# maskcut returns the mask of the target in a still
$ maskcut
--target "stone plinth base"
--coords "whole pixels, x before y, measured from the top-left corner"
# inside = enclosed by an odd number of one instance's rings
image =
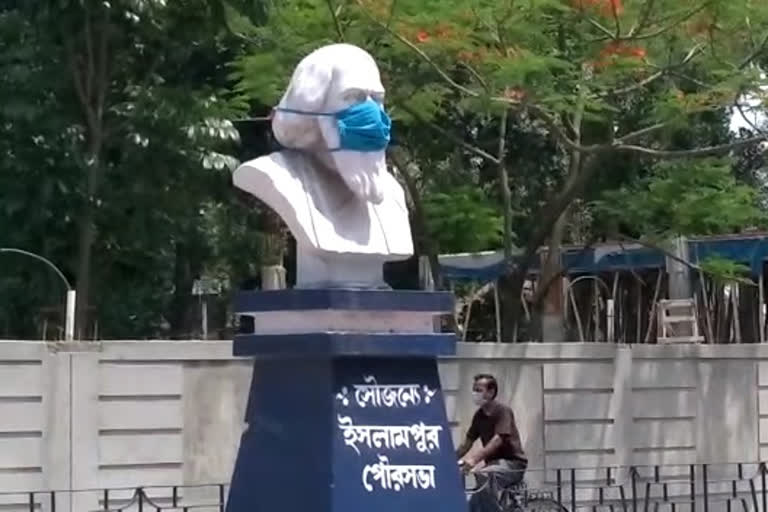
[[[439,381],[436,356],[455,353],[455,336],[428,330],[434,315],[452,310],[450,295],[438,293],[333,290],[248,293],[237,299],[238,312],[255,317],[256,332],[237,337],[234,354],[256,358],[246,415],[248,427],[242,437],[227,506],[229,512],[279,511],[284,512],[386,512],[415,511],[465,512],[466,506]],[[372,329],[366,333],[365,322],[370,314]]]

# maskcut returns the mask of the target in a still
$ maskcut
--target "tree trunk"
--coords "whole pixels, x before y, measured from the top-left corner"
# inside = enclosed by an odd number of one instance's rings
[[[544,342],[560,342],[565,341],[565,331],[563,323],[563,295],[561,271],[561,249],[568,219],[568,210],[566,209],[554,225],[548,244],[546,259],[541,270],[539,282],[539,286],[547,286],[543,300],[538,304],[534,304],[536,312],[536,321],[540,324],[537,338]]]
[[[76,291],[75,338],[80,339],[87,337],[91,284],[91,265],[92,249],[95,236],[94,216],[92,207],[90,204],[86,206],[79,223],[78,257],[77,272]]]
[[[579,151],[571,151],[567,178],[561,190],[540,210],[541,214],[537,227],[533,232],[529,240],[520,263],[510,277],[505,295],[510,304],[512,319],[502,323],[508,332],[518,332],[521,294],[530,266],[537,256],[539,247],[548,239],[550,250],[548,261],[540,282],[551,288],[553,276],[560,271],[559,248],[562,242],[567,217],[566,213],[573,201],[581,195],[586,184],[595,174],[599,167],[596,163],[594,155],[583,158]],[[580,145],[582,138],[582,124],[587,91],[582,86],[571,124],[575,141]],[[591,71],[586,65],[581,71],[587,79]],[[547,290],[557,294],[560,287],[555,287],[555,291]],[[565,335],[555,334],[557,338]],[[557,303],[561,302],[558,296]]]
[[[503,208],[504,232],[503,237],[505,263],[511,265],[513,253],[512,230],[512,200],[510,188],[508,171],[506,165],[506,139],[508,119],[508,111],[506,108],[501,115],[499,131],[498,148],[497,156],[498,162],[498,172],[501,189]]]
[[[170,337],[173,339],[180,339],[191,333],[190,310],[193,304],[192,288],[194,284],[194,278],[189,259],[187,245],[182,242],[177,242],[175,245],[174,280],[174,290],[170,307],[169,323],[170,325]]]
[[[79,223],[77,278],[76,285],[75,339],[82,339],[88,336],[89,312],[95,309],[91,307],[91,277],[93,247],[96,237],[95,214],[96,192],[101,171],[99,158],[102,146],[101,127],[97,126],[92,130],[90,143],[86,158],[87,174],[86,194],[85,202]]]
[[[407,193],[411,200],[413,217],[415,226],[414,245],[418,246],[420,241],[421,248],[428,258],[431,276],[436,290],[443,289],[442,279],[439,268],[438,250],[437,246],[428,230],[426,216],[423,205],[423,201],[415,179],[405,163],[396,154],[390,153],[390,158],[395,165],[404,183]]]
[[[286,270],[284,266],[284,258],[287,250],[286,239],[286,229],[281,218],[269,208],[265,208],[260,219],[261,229],[263,238],[262,249],[262,263],[260,271],[261,279],[261,289],[266,290],[282,289],[286,287]]]
[[[87,335],[88,321],[88,314],[91,309],[91,275],[93,246],[96,238],[96,205],[100,179],[103,172],[101,159],[105,135],[104,122],[104,115],[109,82],[109,40],[111,31],[109,6],[96,3],[84,2],[82,6],[83,22],[81,35],[64,31],[62,35],[65,51],[69,65],[74,90],[82,111],[85,128],[87,144],[84,154],[83,168],[86,176],[85,201],[79,222],[77,280],[77,301],[75,319],[75,333],[78,338]],[[96,13],[91,11],[91,7],[96,7]]]
[[[204,267],[205,242],[196,230],[195,226],[183,238],[175,243],[174,284],[174,290],[170,310],[170,336],[174,339],[188,339],[196,330],[195,320],[196,316],[195,309],[200,300],[206,300],[205,295],[197,296],[193,295],[193,289],[196,279],[202,278]]]

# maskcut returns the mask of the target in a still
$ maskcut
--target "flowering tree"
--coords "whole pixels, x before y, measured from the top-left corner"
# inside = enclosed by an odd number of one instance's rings
[[[763,98],[766,79],[761,70],[768,44],[768,4],[752,0],[415,0],[312,0],[300,2],[285,1],[274,7],[269,27],[257,32],[259,51],[240,64],[241,90],[262,98],[279,90],[288,75],[280,68],[293,65],[301,54],[323,42],[346,41],[361,45],[376,55],[391,93],[388,100],[404,137],[399,142],[416,164],[399,166],[401,171],[418,171],[423,180],[430,170],[446,171],[445,160],[422,157],[435,143],[424,139],[424,127],[429,127],[433,138],[453,145],[445,153],[463,153],[457,161],[475,177],[493,167],[497,172],[489,195],[499,188],[504,216],[503,234],[507,256],[511,256],[515,236],[524,243],[523,255],[512,268],[508,289],[513,317],[525,275],[540,246],[559,247],[570,207],[604,176],[602,170],[624,175],[631,166],[652,169],[659,160],[683,159],[690,168],[701,157],[723,156],[762,141],[766,137],[757,129],[748,137],[734,138],[722,129],[729,114],[743,110],[743,97]],[[526,188],[540,187],[540,193],[527,215],[535,219],[523,237],[516,229],[515,185],[524,176],[518,171],[532,160],[540,161],[557,160],[554,172],[526,181]],[[510,150],[514,135],[525,132],[529,146],[537,144],[538,154],[530,155],[520,143]],[[557,274],[557,253],[553,249],[543,279]],[[486,134],[490,128],[496,134],[491,144]]]
[[[526,2],[490,2],[458,0],[406,6],[402,0],[389,6],[359,0],[371,20],[434,69],[433,101],[444,104],[445,95],[459,94],[467,107],[495,112],[505,120],[508,114],[540,128],[543,136],[552,138],[567,161],[564,178],[546,199],[512,280],[512,297],[516,297],[538,248],[549,241],[549,259],[543,270],[544,283],[559,271],[557,249],[562,241],[564,221],[570,206],[606,165],[606,160],[648,158],[655,160],[686,159],[726,154],[741,147],[753,145],[766,138],[758,128],[753,136],[737,140],[692,139],[681,147],[674,142],[679,134],[687,131],[703,116],[732,111],[742,116],[745,96],[764,98],[765,77],[759,66],[766,53],[768,6],[749,1],[706,1],[537,0]],[[499,164],[502,192],[507,195],[503,143],[493,162]],[[731,209],[719,209],[718,216],[730,210],[738,214],[751,206],[746,197],[743,204],[731,198]],[[427,122],[435,109],[420,107],[417,95],[410,104]],[[508,199],[505,203],[506,231],[509,240],[512,214]],[[648,105],[638,112],[638,100]],[[688,167],[708,164],[687,163]],[[722,224],[737,224],[721,219]]]

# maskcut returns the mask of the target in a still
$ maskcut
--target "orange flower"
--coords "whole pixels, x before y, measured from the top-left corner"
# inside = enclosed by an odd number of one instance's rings
[[[419,31],[416,38],[417,38],[418,42],[423,43],[429,40],[429,35],[426,31],[422,30],[423,31]]]
[[[642,59],[646,57],[646,52],[645,48],[634,46],[626,46],[619,42],[610,42],[603,47],[599,54],[602,60],[613,56],[634,57]]]
[[[610,42],[603,47],[599,53],[599,57],[603,58],[611,56],[618,55],[622,52],[622,47],[621,43],[614,42]]]

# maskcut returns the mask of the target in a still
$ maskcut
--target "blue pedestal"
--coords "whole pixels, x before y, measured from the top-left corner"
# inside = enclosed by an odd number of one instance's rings
[[[253,377],[246,414],[247,430],[243,433],[227,505],[227,512],[383,512],[416,511],[465,512],[466,506],[438,376],[436,356],[454,353],[455,336],[418,331],[414,319],[450,311],[453,298],[443,293],[360,291],[300,291],[248,292],[237,299],[237,312],[259,316],[272,311],[282,323],[293,314],[329,319],[327,323],[319,322],[317,332],[308,332],[295,315],[297,333],[287,333],[291,325],[275,330],[256,326],[258,333],[240,336],[235,341],[235,355],[255,357]],[[380,322],[390,314],[394,324],[389,332],[363,332],[366,314]],[[346,324],[349,330],[335,330]],[[269,314],[260,318],[265,325]]]

